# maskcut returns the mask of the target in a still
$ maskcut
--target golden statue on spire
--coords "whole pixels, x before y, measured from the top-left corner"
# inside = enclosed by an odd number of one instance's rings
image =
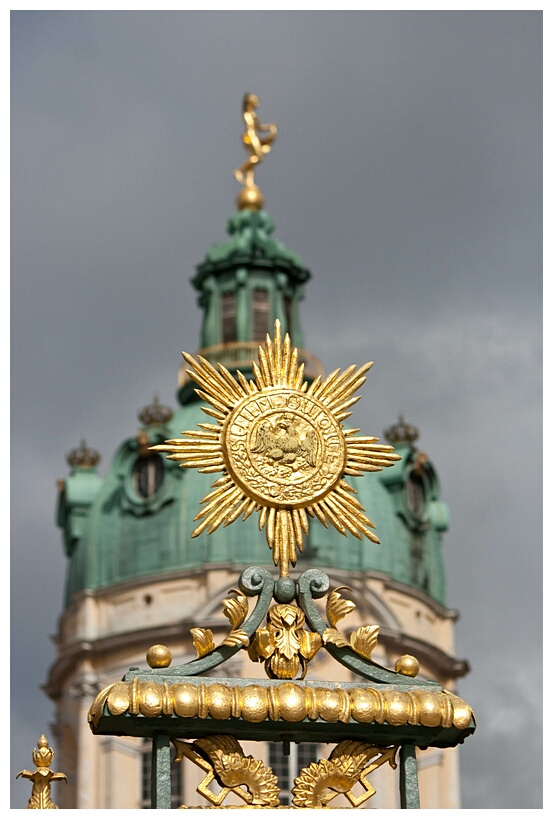
[[[259,122],[256,109],[259,105],[259,99],[255,94],[245,93],[243,100],[243,116],[245,124],[245,131],[241,138],[249,156],[245,163],[234,171],[235,179],[245,186],[237,197],[238,208],[261,209],[263,205],[263,198],[261,192],[254,182],[255,167],[261,162],[264,156],[270,152],[271,146],[277,135],[277,126],[273,123],[263,124]]]

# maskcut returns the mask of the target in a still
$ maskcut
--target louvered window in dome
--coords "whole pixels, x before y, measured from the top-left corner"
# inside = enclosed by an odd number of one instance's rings
[[[269,329],[269,295],[267,290],[261,288],[257,288],[253,290],[252,299],[252,332],[254,341],[264,341]]]
[[[221,301],[222,337],[223,343],[232,342],[237,340],[236,320],[236,296],[234,292],[222,293]]]

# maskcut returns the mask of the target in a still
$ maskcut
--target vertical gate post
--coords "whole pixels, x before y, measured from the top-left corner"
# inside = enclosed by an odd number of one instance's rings
[[[418,781],[417,764],[414,745],[402,745],[400,748],[400,807],[403,809],[420,809]]]
[[[152,760],[151,807],[154,809],[171,809],[171,757],[170,740],[169,736],[162,734],[158,734],[153,736],[152,745]]]

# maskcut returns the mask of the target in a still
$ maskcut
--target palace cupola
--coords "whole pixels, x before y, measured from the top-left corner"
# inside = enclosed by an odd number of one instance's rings
[[[247,377],[251,372],[251,362],[257,357],[257,349],[272,329],[275,320],[279,319],[285,333],[289,334],[292,342],[300,351],[300,360],[304,362],[306,378],[312,379],[322,372],[322,367],[316,358],[304,350],[299,308],[310,273],[303,265],[299,256],[273,237],[274,223],[266,212],[257,208],[255,202],[246,200],[239,203],[240,209],[228,220],[229,241],[213,245],[200,265],[192,282],[199,294],[198,302],[203,311],[200,355],[215,365],[221,363],[232,372],[240,369]],[[194,386],[189,380],[184,362],[179,373],[179,398],[182,404],[195,399]]]

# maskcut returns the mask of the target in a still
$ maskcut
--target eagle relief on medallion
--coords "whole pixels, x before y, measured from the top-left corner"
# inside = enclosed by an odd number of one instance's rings
[[[315,398],[290,390],[278,389],[261,395],[248,396],[230,415],[223,432],[225,443],[225,457],[227,468],[237,484],[263,502],[272,505],[306,506],[324,496],[340,478],[345,465],[346,449],[342,430],[328,409]]]

